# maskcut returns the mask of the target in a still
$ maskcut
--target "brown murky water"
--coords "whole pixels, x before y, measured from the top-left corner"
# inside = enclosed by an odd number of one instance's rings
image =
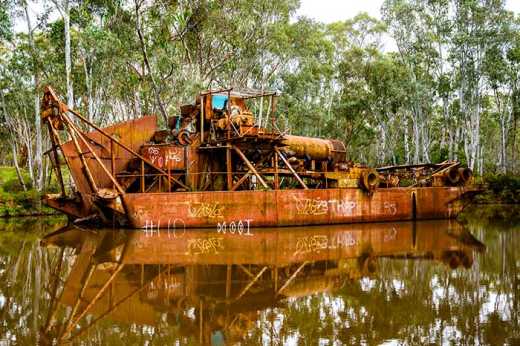
[[[469,217],[464,226],[456,221],[438,221],[368,224],[341,226],[229,231],[172,229],[156,231],[88,230],[65,226],[60,219],[22,219],[0,224],[0,345],[23,345],[68,343],[90,345],[114,345],[241,344],[245,345],[438,344],[520,344],[519,314],[520,310],[520,223]]]

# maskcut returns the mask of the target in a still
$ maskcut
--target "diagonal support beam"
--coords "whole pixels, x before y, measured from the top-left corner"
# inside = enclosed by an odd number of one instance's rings
[[[66,105],[63,104],[66,110],[74,115],[80,119],[80,120],[89,125],[106,137],[110,139],[127,151],[136,157],[143,161],[148,165],[152,167],[159,172],[167,176],[167,172],[157,166],[150,161],[127,146],[106,132],[102,129],[91,122],[85,118],[80,114],[72,109],[68,109]],[[170,177],[170,179],[184,188],[186,188],[188,191],[191,190],[189,187],[173,177]]]
[[[252,171],[250,169],[245,175],[240,178],[236,184],[232,187],[231,191],[234,191],[240,187],[240,185],[244,183],[244,182],[252,173]],[[266,161],[266,157],[265,157],[258,162],[257,163],[257,168],[260,164],[261,165]]]
[[[234,145],[232,147],[235,151],[241,158],[249,169],[259,180],[260,182],[264,187],[264,188],[269,189],[269,187],[261,176],[257,171],[250,161],[249,161],[245,155],[239,148]]]
[[[145,163],[159,172],[167,176],[167,172],[157,166],[147,159],[124,144],[116,138],[109,134],[101,128],[90,121],[74,110],[69,108],[67,105],[60,101],[54,92],[51,87],[46,87],[45,93],[46,97],[50,97],[50,107],[58,110],[59,114],[63,115],[67,112],[69,112],[79,119],[79,120],[93,128],[101,134],[115,143],[134,156],[145,162]],[[188,186],[173,177],[169,177],[172,181],[187,189],[188,191],[191,190]],[[49,109],[44,112],[48,112],[50,108]],[[42,113],[42,117],[44,117],[43,112]]]
[[[253,278],[256,276],[250,272],[247,268],[242,265],[238,265],[239,268],[250,277]]]
[[[262,269],[249,283],[239,294],[235,299],[235,300],[239,300],[254,284],[268,268],[267,266],[266,266],[262,268]]]
[[[105,283],[103,286],[85,308],[77,317],[73,319],[72,324],[71,322],[63,334],[66,335],[71,332],[74,327],[92,307],[96,303],[116,277],[119,272],[124,268],[124,264],[120,264]]]
[[[89,282],[95,270],[96,266],[92,261],[89,265],[88,271],[83,275],[82,282],[82,286],[79,293],[75,304],[70,314],[70,316],[65,326],[64,332],[60,335],[60,341],[66,334],[67,336],[67,331],[72,329],[73,323],[73,319],[80,304],[83,301],[85,292]]]
[[[275,150],[277,154],[285,164],[300,184],[302,185],[304,189],[308,189],[307,185],[305,183],[297,173],[291,165],[284,156],[279,150],[279,149],[275,147]]]
[[[245,181],[251,174],[251,171],[249,171],[241,177],[236,184],[232,187],[231,191],[236,191]]]
[[[65,122],[65,124],[69,129],[70,136],[77,152],[83,167],[84,172],[85,172],[90,189],[94,192],[97,193],[99,190],[93,177],[89,167],[86,160],[82,149],[77,140],[76,135],[73,129],[68,122]]]
[[[75,318],[73,320],[68,326],[65,331],[64,336],[71,332],[73,328],[94,305],[101,297],[105,292],[115,278],[125,265],[124,260],[127,250],[129,242],[127,241],[124,245],[124,247],[119,258],[118,265],[114,271],[105,283],[79,315]]]
[[[93,320],[84,328],[79,331],[68,339],[68,341],[71,341],[84,333],[100,320],[101,320],[114,311],[122,304],[136,294],[140,292],[149,286],[153,282],[153,278],[146,283],[147,284],[142,285],[120,300],[111,307],[109,308],[102,314]],[[167,273],[168,269],[164,270],[158,276]]]
[[[101,167],[102,169],[117,189],[120,194],[124,194],[124,191],[113,175],[109,171],[96,153],[90,145],[85,137],[86,137],[70,120],[67,116],[63,115],[63,119],[67,122],[68,126],[77,133],[79,137]]]
[[[276,295],[282,294],[280,293],[289,286],[299,273],[308,263],[311,263],[308,261],[304,261],[291,276],[286,282],[276,293]]]

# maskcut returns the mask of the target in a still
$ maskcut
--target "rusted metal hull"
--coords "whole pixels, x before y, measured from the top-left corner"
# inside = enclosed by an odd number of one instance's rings
[[[246,232],[249,227],[261,227],[336,224],[422,219],[453,218],[461,211],[460,197],[471,190],[464,187],[422,187],[420,188],[396,188],[378,189],[371,196],[357,188],[318,189],[312,190],[239,191],[156,193],[141,194],[137,193],[126,194],[122,197],[130,224],[133,228],[185,228],[208,227],[223,231]]]
[[[52,143],[49,153],[61,188],[61,194],[44,197],[48,205],[64,212],[71,217],[85,220],[100,219],[106,223],[153,229],[177,227],[186,228],[215,228],[220,231],[243,232],[252,227],[265,227],[339,224],[420,219],[453,218],[461,209],[460,196],[474,191],[470,169],[461,167],[459,162],[448,161],[438,164],[407,167],[383,167],[378,170],[347,162],[345,145],[341,141],[281,134],[275,127],[268,129],[255,124],[245,102],[248,96],[216,95],[213,101],[212,93],[202,95],[196,103],[185,109],[168,130],[158,130],[156,116],[148,116],[100,128],[60,101],[51,88],[47,88],[42,103],[42,118],[47,124]],[[59,149],[75,183],[75,191],[67,191],[61,174]],[[214,101],[222,101],[222,96],[230,102],[227,108],[212,106]],[[63,144],[59,131],[67,131],[69,141]],[[87,132],[75,123],[73,118],[94,131]]]

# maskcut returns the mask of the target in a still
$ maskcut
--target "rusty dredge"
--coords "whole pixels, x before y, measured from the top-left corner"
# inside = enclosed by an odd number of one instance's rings
[[[193,104],[181,106],[180,115],[169,118],[168,130],[159,130],[156,116],[148,116],[100,128],[61,102],[51,88],[47,86],[43,99],[41,116],[49,131],[52,144],[49,154],[61,188],[61,194],[45,196],[44,200],[50,206],[76,219],[99,217],[106,223],[136,228],[170,228],[213,227],[222,232],[245,232],[252,227],[282,226],[444,218],[454,217],[461,209],[461,196],[477,191],[472,185],[472,171],[456,162],[386,167],[374,169],[347,162],[345,145],[341,141],[288,135],[277,128],[275,114],[277,94],[231,89],[201,92]],[[67,195],[60,166],[67,165],[75,185],[73,195]]]

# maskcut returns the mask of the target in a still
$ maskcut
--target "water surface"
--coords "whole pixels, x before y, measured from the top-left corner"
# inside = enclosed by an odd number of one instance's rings
[[[67,227],[62,219],[21,219],[0,223],[0,344],[20,345],[69,343],[91,345],[257,344],[318,345],[365,344],[519,344],[520,278],[520,223],[485,218],[467,217],[464,224],[447,220],[273,229],[226,232],[181,229],[134,231]]]

